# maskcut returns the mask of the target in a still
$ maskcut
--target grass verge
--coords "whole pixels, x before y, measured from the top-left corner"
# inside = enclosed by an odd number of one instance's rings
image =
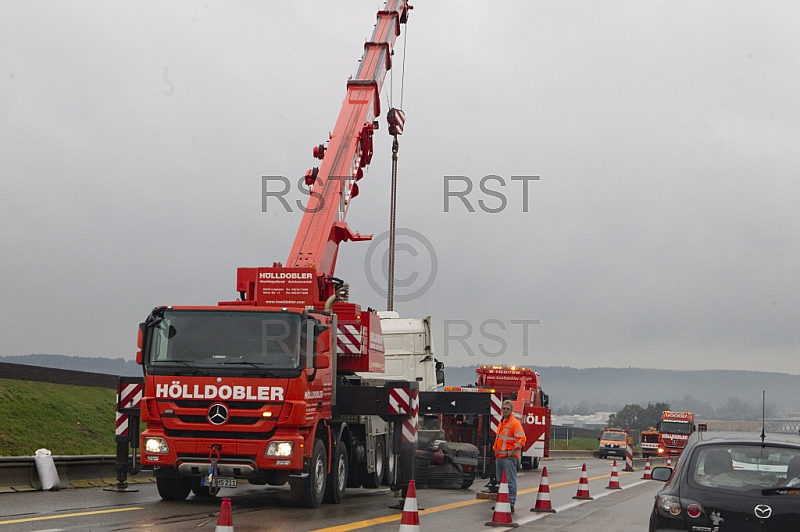
[[[5,379],[0,379],[0,456],[32,456],[38,448],[46,448],[54,455],[115,454],[115,413],[116,391],[111,389],[87,387]]]

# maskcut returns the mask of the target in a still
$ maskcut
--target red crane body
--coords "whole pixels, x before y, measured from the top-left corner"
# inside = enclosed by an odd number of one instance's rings
[[[396,40],[411,8],[405,0],[387,0],[365,49],[356,77],[347,81],[347,93],[327,146],[316,146],[313,154],[323,162],[305,175],[311,192],[286,265],[238,269],[237,288],[241,298],[211,306],[157,307],[140,327],[138,362],[144,366],[144,389],[140,411],[147,428],[142,434],[142,464],[153,468],[162,499],[177,500],[225,487],[236,487],[236,478],[247,478],[251,484],[290,485],[293,498],[301,505],[315,507],[324,501],[339,503],[347,486],[379,487],[383,481],[402,488],[413,475],[417,412],[417,382],[406,381],[362,382],[354,372],[384,372],[384,342],[377,312],[347,301],[347,287],[333,276],[340,242],[371,239],[351,231],[344,220],[351,200],[358,194],[358,181],[372,158],[375,120],[380,114],[379,98]],[[402,131],[402,111],[391,110],[389,133],[396,135]]]

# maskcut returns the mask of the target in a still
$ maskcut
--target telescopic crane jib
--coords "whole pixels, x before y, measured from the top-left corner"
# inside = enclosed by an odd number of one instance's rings
[[[380,93],[386,74],[391,67],[395,41],[400,32],[400,24],[406,23],[410,7],[405,0],[389,0],[384,9],[378,12],[377,21],[371,39],[365,43],[363,55],[356,75],[347,82],[347,93],[327,146],[321,144],[313,148],[313,155],[322,160],[320,166],[309,169],[305,176],[305,183],[312,188],[303,217],[285,266],[276,263],[273,268],[239,268],[237,289],[240,293],[244,304],[267,305],[288,298],[284,291],[276,291],[276,283],[269,283],[269,290],[265,290],[265,279],[275,280],[272,274],[284,277],[299,270],[313,274],[313,283],[306,284],[309,292],[303,300],[295,303],[310,305],[325,301],[334,294],[336,282],[333,278],[340,242],[370,240],[373,235],[363,235],[352,231],[345,221],[351,200],[359,194],[358,182],[364,175],[364,169],[370,164],[373,153],[373,135],[378,126],[376,119],[380,114]],[[389,114],[389,133],[395,136],[402,133],[404,117],[400,109],[390,109]]]

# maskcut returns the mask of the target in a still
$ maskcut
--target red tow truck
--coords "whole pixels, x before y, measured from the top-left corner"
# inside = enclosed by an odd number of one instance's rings
[[[445,391],[473,391],[493,394],[491,425],[489,429],[491,435],[495,434],[501,418],[501,400],[510,399],[514,404],[514,411],[521,422],[526,435],[526,443],[522,457],[522,467],[526,469],[538,469],[541,458],[549,456],[549,449],[551,414],[549,407],[549,397],[544,392],[541,387],[539,374],[530,368],[513,366],[485,365],[476,368],[477,380],[474,386],[446,387]],[[450,433],[448,439],[464,438],[464,436]],[[451,427],[451,432],[461,430],[457,427]]]
[[[696,430],[695,421],[695,415],[690,412],[674,412],[666,410],[662,412],[661,419],[658,425],[658,448],[657,452],[659,457],[672,457],[679,456],[682,452],[690,435]]]

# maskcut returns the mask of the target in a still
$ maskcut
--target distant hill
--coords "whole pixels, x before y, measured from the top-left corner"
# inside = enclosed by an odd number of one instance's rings
[[[599,411],[618,411],[627,404],[669,403],[674,410],[692,411],[707,419],[744,420],[760,419],[762,390],[766,391],[767,417],[800,417],[800,375],[749,371],[712,370],[696,371],[661,370],[636,368],[599,368],[539,367],[543,388],[550,397],[551,408],[558,414],[589,414]],[[89,372],[120,376],[142,376],[141,367],[131,360],[40,354],[18,356],[0,356],[0,362]],[[474,384],[476,366],[449,367],[445,367],[447,385]]]
[[[674,410],[692,411],[706,418],[731,419],[743,418],[760,420],[762,391],[766,390],[766,408],[768,417],[800,417],[800,375],[749,371],[710,370],[700,371],[686,371],[633,368],[594,368],[580,369],[565,367],[538,367],[543,389],[550,397],[551,406],[556,412],[588,414],[598,411],[619,411],[625,404],[669,403]],[[454,386],[475,383],[475,366],[462,367],[445,367],[446,383]]]
[[[0,356],[0,362],[45,367],[49,368],[64,369],[120,376],[142,376],[142,368],[133,361],[127,361],[121,358],[114,359],[57,355],[51,354],[33,354],[29,355],[9,356]]]

